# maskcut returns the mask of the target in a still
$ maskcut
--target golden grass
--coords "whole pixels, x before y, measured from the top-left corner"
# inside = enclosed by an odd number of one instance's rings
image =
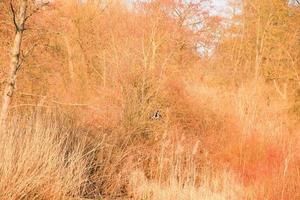
[[[236,200],[243,199],[243,189],[241,185],[234,180],[234,175],[228,172],[217,173],[212,177],[209,176],[210,173],[207,170],[204,177],[201,177],[202,183],[201,181],[200,186],[196,186],[194,182],[179,182],[175,176],[171,176],[169,180],[164,184],[154,181],[149,181],[142,172],[137,170],[131,173],[130,180],[130,186],[132,189],[133,200],[134,199],[142,200],[140,199],[150,200],[154,199],[161,200],[196,200],[200,199],[207,200],[229,200],[227,199]]]
[[[1,132],[0,149],[1,160],[0,165],[0,174],[1,178],[0,187],[0,199],[10,199],[14,200],[21,199],[78,199],[83,195],[85,190],[84,185],[88,179],[88,175],[90,164],[87,159],[86,144],[83,133],[80,133],[80,140],[76,139],[79,133],[66,124],[62,124],[58,122],[56,117],[49,115],[44,116],[40,115],[35,116],[31,115],[25,116],[15,116],[8,124],[6,130]]]

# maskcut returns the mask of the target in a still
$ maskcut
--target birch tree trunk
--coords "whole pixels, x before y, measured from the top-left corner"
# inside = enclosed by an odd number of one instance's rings
[[[19,12],[17,17],[11,3],[13,18],[16,30],[16,33],[12,49],[11,59],[9,69],[10,70],[7,79],[6,85],[4,91],[2,105],[0,116],[1,129],[2,128],[3,128],[6,122],[6,121],[8,114],[8,109],[15,89],[17,72],[20,66],[20,52],[22,40],[23,30],[24,32],[24,26],[26,19],[26,14],[28,2],[27,0],[21,0],[19,8]]]

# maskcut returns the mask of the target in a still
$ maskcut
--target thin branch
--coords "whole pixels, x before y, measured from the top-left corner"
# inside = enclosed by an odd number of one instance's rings
[[[40,105],[36,104],[18,104],[13,106],[12,106],[8,109],[15,109],[15,108],[28,106],[35,107],[40,107],[49,108],[53,108],[53,106]]]
[[[182,12],[178,9],[176,7],[174,11],[177,16],[175,16],[181,18],[182,13],[180,13]]]
[[[38,42],[35,43],[23,53],[22,54],[22,58],[21,58],[19,63],[17,67],[17,71],[19,70],[21,66],[24,62],[28,56],[29,55],[33,52],[34,48],[38,45]]]
[[[283,91],[281,91],[276,80],[274,79],[273,78],[273,83],[275,88],[278,93],[283,99],[287,99],[287,83],[284,84]]]
[[[78,43],[82,52],[84,59],[86,62],[87,66],[92,68],[101,79],[103,79],[103,77],[101,73],[96,69],[93,63],[91,63],[90,59],[88,57],[85,52],[85,50],[82,43],[80,39],[81,38],[80,36],[80,32],[79,34],[79,38],[77,40]],[[79,30],[78,31],[79,33]]]
[[[27,16],[26,16],[24,21],[26,22],[27,20],[35,14],[41,9],[49,4],[51,2],[45,2],[47,3],[43,3],[43,4],[39,6],[35,9]]]
[[[16,28],[16,32],[20,31],[19,30],[19,26],[16,21],[16,15],[15,10],[13,6],[12,0],[10,2],[10,8],[13,16],[13,20],[15,28]]]
[[[65,106],[73,106],[77,107],[77,106],[81,107],[85,107],[93,110],[98,110],[102,111],[101,109],[94,107],[88,104],[74,103],[64,102],[56,101],[58,100],[49,99],[48,102],[49,102],[60,105]],[[26,96],[40,97],[46,99],[47,97],[48,96],[34,94],[21,92],[18,94]]]

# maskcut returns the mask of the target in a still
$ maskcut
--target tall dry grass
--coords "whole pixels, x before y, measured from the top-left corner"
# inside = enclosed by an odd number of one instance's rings
[[[1,157],[0,172],[1,180],[0,187],[1,199],[79,199],[84,196],[86,190],[85,186],[89,178],[89,171],[91,167],[90,154],[94,151],[86,146],[88,142],[84,132],[80,132],[73,127],[61,116],[50,114],[45,114],[31,113],[33,114],[17,115],[10,119],[6,129],[1,131]]]

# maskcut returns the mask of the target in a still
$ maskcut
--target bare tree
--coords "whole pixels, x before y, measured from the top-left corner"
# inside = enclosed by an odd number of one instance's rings
[[[20,68],[22,61],[20,54],[21,52],[21,48],[23,33],[25,29],[25,24],[28,19],[34,14],[43,6],[49,3],[43,3],[42,5],[38,5],[32,12],[27,15],[27,12],[29,4],[29,0],[19,0],[19,8],[16,10],[12,1],[11,0],[9,5],[12,16],[12,20],[14,24],[15,30],[15,36],[12,48],[9,69],[9,73],[7,79],[6,85],[4,91],[1,111],[0,116],[0,121],[2,129],[6,121],[8,114],[8,109],[13,95],[15,90],[17,73]]]
[[[15,88],[17,71],[19,70],[21,62],[20,61],[20,53],[23,34],[25,25],[28,2],[27,0],[21,0],[18,13],[17,14],[15,10],[12,1],[10,2],[10,6],[13,18],[13,22],[15,27],[16,32],[12,49],[11,59],[9,68],[10,70],[8,76],[6,85],[4,90],[2,106],[0,116],[0,121],[2,128],[5,123],[8,114],[8,110]]]

